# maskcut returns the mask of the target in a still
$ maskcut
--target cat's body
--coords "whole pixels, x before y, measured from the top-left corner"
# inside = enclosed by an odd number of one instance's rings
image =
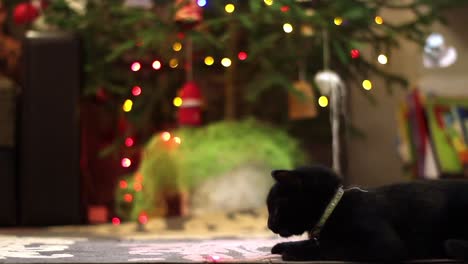
[[[328,260],[385,261],[390,262],[409,259],[449,258],[468,259],[468,181],[440,180],[436,181],[421,181],[387,186],[366,191],[355,189],[347,189],[321,230],[318,241],[311,239],[298,242],[281,243],[272,248],[272,253],[282,255],[284,260]],[[313,167],[287,171],[276,171],[272,173],[277,182],[272,188],[268,197],[269,227],[272,231],[283,236],[298,235],[312,230],[319,221],[328,204],[334,197],[341,184],[339,178],[331,171],[322,167]]]

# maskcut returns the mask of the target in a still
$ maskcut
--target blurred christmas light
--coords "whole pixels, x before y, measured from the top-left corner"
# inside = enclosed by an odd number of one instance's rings
[[[132,62],[131,69],[132,71],[136,72],[140,70],[141,68],[141,64],[138,62],[134,62],[133,64]]]
[[[221,60],[221,64],[225,67],[230,67],[232,63],[232,61],[228,58],[224,58]]]
[[[283,28],[284,32],[289,33],[291,33],[293,30],[293,26],[289,23],[285,23],[283,26]]]
[[[327,107],[329,102],[328,98],[325,96],[320,96],[318,100],[319,106],[323,107]]]
[[[120,225],[121,221],[118,217],[113,217],[112,220],[112,224],[118,226],[116,225]]]
[[[160,61],[158,60],[154,60],[156,61],[153,61],[152,65],[153,69],[157,70],[161,69],[162,65]]]
[[[334,24],[338,26],[342,25],[343,21],[344,20],[340,17],[336,17],[335,19],[334,17]]]
[[[384,22],[382,17],[380,16],[376,16],[374,21],[375,21],[376,24],[380,25],[384,24],[382,23]]]
[[[178,144],[181,144],[181,139],[178,137],[174,137],[174,141]]]
[[[136,182],[142,182],[143,180],[143,175],[140,173],[136,173],[135,177],[134,177]]]
[[[204,63],[209,66],[213,65],[214,63],[214,58],[210,56],[208,56],[204,59]]]
[[[127,99],[124,103],[122,108],[124,112],[130,112],[132,109],[133,105],[133,101],[129,99]]]
[[[143,224],[147,224],[148,220],[148,216],[144,213],[143,213],[139,215],[138,219],[139,223]]]
[[[198,6],[202,7],[206,6],[207,2],[206,0],[198,0],[197,2]]]
[[[167,142],[168,141],[170,140],[171,136],[172,135],[168,132],[163,132],[161,135],[162,140]]]
[[[279,9],[283,12],[288,12],[290,9],[290,7],[288,6],[283,6]]]
[[[172,47],[174,51],[175,51],[177,52],[182,50],[182,44],[179,42],[175,42]]]
[[[127,181],[123,180],[120,180],[119,185],[119,186],[121,189],[125,189],[129,186],[128,185]]]
[[[137,192],[141,191],[143,186],[142,185],[141,183],[137,182],[135,183],[134,184],[134,190]]]
[[[128,158],[123,158],[121,161],[121,166],[125,168],[129,168],[130,167],[132,163],[130,159]]]
[[[124,195],[124,201],[128,203],[132,202],[133,200],[133,195],[128,193]]]
[[[246,52],[241,51],[241,52],[238,53],[238,56],[239,60],[243,60],[242,61],[247,59],[248,55]]]
[[[357,49],[352,49],[351,52],[351,57],[354,59],[356,59],[360,57],[360,51]]]
[[[372,82],[369,80],[364,80],[362,84],[363,88],[366,90],[371,90],[372,88]]]
[[[379,63],[384,65],[388,63],[388,59],[386,55],[382,54],[381,53],[378,57],[378,61]]]
[[[134,86],[132,89],[132,95],[137,96],[141,95],[142,90],[141,87],[138,86]]]
[[[175,58],[174,58],[170,60],[169,65],[171,68],[175,68],[178,67],[178,60]]]
[[[134,141],[133,138],[129,137],[128,136],[125,140],[125,146],[130,147],[132,147],[134,145]]]
[[[173,100],[173,105],[177,107],[180,107],[182,105],[183,101],[181,97],[175,97]]]
[[[233,13],[235,10],[235,6],[232,4],[229,4],[225,5],[225,11],[228,13]]]
[[[269,6],[273,5],[273,0],[264,0],[264,3]]]

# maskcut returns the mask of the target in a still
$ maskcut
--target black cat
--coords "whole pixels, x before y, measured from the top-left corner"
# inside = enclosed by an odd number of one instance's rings
[[[385,262],[391,263],[412,259],[450,258],[468,260],[468,181],[458,180],[446,180],[418,181],[387,186],[366,191],[358,189],[343,190],[340,178],[333,172],[326,168],[317,166],[292,170],[273,170],[272,175],[276,182],[271,189],[267,199],[269,215],[268,226],[273,232],[285,237],[309,232],[310,239],[302,241],[279,243],[272,248],[272,254],[281,254],[284,260],[339,260]]]

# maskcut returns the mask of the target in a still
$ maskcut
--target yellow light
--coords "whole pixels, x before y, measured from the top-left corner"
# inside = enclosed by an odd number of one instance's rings
[[[123,107],[123,111],[126,112],[130,112],[132,109],[133,105],[133,101],[129,99],[127,99],[124,103],[122,109]]]
[[[371,90],[372,88],[372,82],[369,80],[364,80],[362,84],[363,88],[366,90]]]
[[[171,68],[176,68],[178,65],[178,60],[174,58],[170,60],[169,65]]]
[[[182,49],[182,44],[179,42],[175,42],[172,47],[174,51],[178,52],[179,51]]]
[[[343,21],[344,20],[340,17],[336,17],[335,19],[334,17],[334,24],[338,26],[342,25]]]
[[[204,59],[204,63],[209,66],[213,65],[214,63],[214,58],[210,56],[208,56]]]
[[[328,98],[325,96],[320,96],[318,100],[319,106],[323,107],[327,107],[329,102]]]
[[[388,59],[386,55],[382,54],[381,53],[378,57],[378,61],[379,63],[384,65],[388,63]]]
[[[221,63],[224,67],[228,67],[231,66],[232,62],[229,58],[223,58],[221,62]]]
[[[181,144],[181,139],[178,137],[174,137],[174,141],[178,144]]]
[[[183,102],[182,98],[178,97],[175,97],[173,101],[174,106],[179,107],[181,106]]]
[[[235,10],[235,6],[232,4],[227,4],[225,7],[225,11],[228,13],[233,13]]]
[[[167,132],[163,132],[161,135],[162,140],[167,142],[168,141],[170,140],[171,136],[171,134],[170,133],[166,131]]]
[[[375,23],[379,25],[382,25],[384,21],[382,17],[380,16],[376,16],[375,19]]]
[[[264,0],[264,3],[269,6],[271,6],[273,4],[273,0]]]
[[[287,23],[286,22],[283,26],[283,28],[284,32],[289,33],[291,33],[293,30],[293,26],[291,24]]]

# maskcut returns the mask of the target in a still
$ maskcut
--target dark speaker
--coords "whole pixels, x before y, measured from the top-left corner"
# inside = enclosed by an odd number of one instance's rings
[[[18,144],[19,144],[18,162],[19,178],[20,222],[24,225],[52,225],[79,224],[81,219],[80,198],[79,133],[79,117],[80,59],[80,53],[79,40],[75,35],[66,33],[41,33],[32,31],[27,33],[23,41],[22,81],[23,88],[20,100]]]
[[[0,178],[1,182],[0,187],[0,226],[14,225],[18,222],[16,216],[17,212],[16,186],[15,163],[15,146],[16,106],[16,87],[11,81],[0,75]]]

